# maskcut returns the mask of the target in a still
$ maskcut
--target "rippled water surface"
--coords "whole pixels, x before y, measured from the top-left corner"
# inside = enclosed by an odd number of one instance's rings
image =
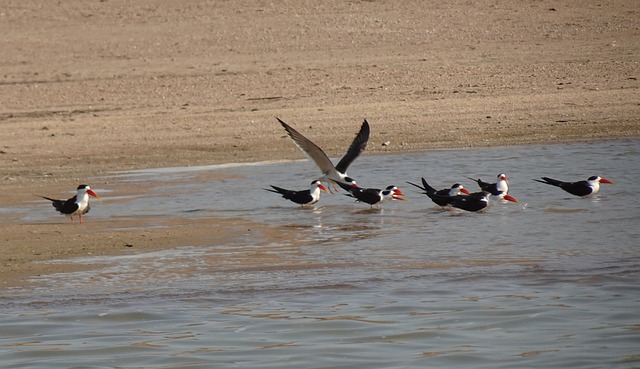
[[[378,211],[339,194],[324,195],[315,209],[302,209],[263,189],[270,184],[302,190],[317,173],[313,164],[306,161],[249,165],[162,169],[122,173],[122,180],[153,185],[148,192],[124,202],[93,207],[91,218],[100,219],[164,214],[177,217],[231,216],[280,227],[279,242],[249,231],[232,244],[206,247],[185,246],[146,254],[78,259],[73,262],[97,265],[89,271],[37,277],[35,289],[3,291],[0,306],[0,364],[5,368],[428,368],[640,368],[640,216],[637,187],[640,182],[640,140],[621,140],[592,143],[443,151],[359,158],[348,172],[363,186],[381,187],[396,183],[411,201],[386,203]],[[511,192],[522,204],[497,204],[482,214],[443,211],[404,181],[418,182],[423,175],[437,188],[459,182],[475,190],[468,176],[492,180],[502,171],[510,178]],[[564,179],[580,179],[597,174],[617,182],[603,187],[595,198],[575,198],[558,189],[530,180],[542,176]],[[23,221],[35,223],[51,219],[36,206],[24,210]]]

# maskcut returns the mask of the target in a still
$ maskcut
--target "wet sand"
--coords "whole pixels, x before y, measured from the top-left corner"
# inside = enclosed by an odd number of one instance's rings
[[[521,4],[495,1],[430,3],[378,1],[268,4],[257,1],[243,2],[241,9],[234,2],[164,1],[111,1],[48,3],[29,1],[8,5],[0,12],[3,51],[0,55],[0,202],[3,208],[19,207],[37,194],[63,198],[80,183],[112,189],[120,195],[142,190],[117,182],[114,170],[303,158],[274,118],[280,117],[307,135],[331,155],[340,157],[365,117],[372,125],[372,135],[365,155],[449,148],[551,143],[640,136],[638,92],[640,50],[639,7],[632,2],[610,1],[589,4],[579,1]],[[213,217],[188,220],[132,218],[94,221],[73,225],[46,206],[52,217],[49,223],[27,223],[3,213],[0,217],[3,229],[0,268],[4,286],[21,285],[27,276],[66,270],[72,267],[42,261],[86,255],[130,253],[169,247],[223,243],[238,235],[228,221]],[[269,225],[248,225],[237,219],[238,227],[260,227],[269,233]],[[158,230],[146,227],[159,221],[167,226]]]

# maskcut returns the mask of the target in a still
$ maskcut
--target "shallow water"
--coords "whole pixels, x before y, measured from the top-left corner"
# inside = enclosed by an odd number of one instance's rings
[[[213,367],[290,368],[443,368],[640,368],[640,228],[636,184],[640,182],[640,140],[618,140],[593,143],[443,151],[358,158],[349,172],[361,185],[380,187],[396,183],[411,201],[386,203],[378,211],[339,194],[325,195],[314,209],[304,209],[262,189],[271,184],[302,190],[318,172],[309,161],[249,165],[173,168],[122,173],[122,180],[153,185],[144,196],[132,196],[129,201],[93,207],[91,217],[97,219],[164,214],[181,217],[218,216],[240,217],[282,227],[282,241],[276,244],[251,231],[228,246],[185,247],[131,256],[80,258],[74,262],[96,264],[95,270],[38,277],[36,289],[5,291],[0,304],[0,362],[6,368],[209,368]],[[466,176],[493,180],[500,171],[510,178],[511,192],[524,206],[498,203],[483,214],[442,211],[405,181],[419,182],[423,175],[438,189],[459,181],[472,190],[476,187]],[[574,198],[558,189],[530,180],[544,175],[566,180],[598,175],[614,180],[616,185],[603,185],[595,198]],[[23,219],[29,222],[50,221],[51,214],[44,214],[35,206],[24,210]]]

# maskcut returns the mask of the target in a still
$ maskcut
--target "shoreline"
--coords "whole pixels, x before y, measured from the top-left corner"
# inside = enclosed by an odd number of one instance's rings
[[[597,4],[569,0],[558,6],[480,0],[472,6],[456,0],[427,8],[420,3],[391,6],[383,1],[344,2],[335,0],[312,4],[245,1],[241,9],[231,2],[156,0],[136,7],[123,0],[103,2],[26,3],[8,7],[1,14],[4,53],[0,53],[0,173],[0,207],[9,210],[30,204],[35,194],[62,198],[81,183],[133,195],[144,189],[114,178],[115,171],[305,158],[274,118],[281,118],[319,146],[331,157],[341,157],[365,118],[371,125],[371,135],[365,156],[446,149],[542,144],[640,137],[639,75],[640,37],[636,12],[627,3],[606,0]],[[132,252],[122,245],[132,238],[141,251],[157,247],[142,231],[110,232],[108,222],[92,222],[71,228],[64,222],[32,225],[0,212],[3,229],[0,269],[5,285],[20,285],[27,276],[48,272],[36,261],[95,252]],[[168,222],[166,234],[158,230],[147,231],[165,247],[201,242],[195,225]],[[211,218],[224,241],[225,220]],[[99,242],[110,237],[112,243],[103,251]],[[150,220],[138,219],[142,227]]]
[[[51,221],[26,222],[12,219],[4,214],[0,215],[0,223],[4,228],[4,241],[14,246],[3,253],[0,275],[3,275],[2,287],[5,291],[18,290],[35,286],[39,282],[29,282],[28,278],[57,273],[63,273],[94,269],[99,266],[73,263],[71,259],[88,256],[113,256],[137,254],[181,247],[196,247],[237,243],[238,238],[243,238],[252,232],[270,235],[273,243],[277,241],[278,228],[263,224],[258,224],[244,219],[213,216],[200,216],[171,218],[154,216],[140,216],[133,218],[89,219],[83,224],[70,224],[67,218],[51,210]],[[147,172],[151,172],[181,168],[190,172],[238,166],[248,166],[279,162],[292,162],[307,161],[307,159],[284,160],[215,164],[186,167],[143,168],[136,170],[127,170],[110,174],[108,183],[116,188],[117,197],[127,197],[133,194],[144,192],[144,188],[138,188],[133,192],[125,192],[126,184],[131,181],[126,177],[127,173],[138,172],[143,176]],[[557,145],[631,139],[639,139],[635,137],[599,139],[582,139],[561,143],[551,143]],[[472,150],[477,148],[461,148],[452,147],[417,152],[444,151],[461,149]],[[502,145],[501,148],[520,146],[550,144],[542,142],[523,145]],[[393,151],[376,155],[398,155],[406,152]],[[108,206],[108,196],[107,201],[99,206]],[[19,206],[19,202],[10,206]]]

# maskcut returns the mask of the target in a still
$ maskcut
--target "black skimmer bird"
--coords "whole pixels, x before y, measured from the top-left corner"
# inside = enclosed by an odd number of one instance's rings
[[[319,180],[315,180],[311,182],[310,190],[301,190],[299,191],[289,190],[279,187],[271,185],[272,189],[264,189],[271,192],[272,192],[281,194],[283,198],[287,199],[302,206],[307,206],[312,205],[319,201],[320,195],[320,191],[328,192],[326,188],[321,184]]]
[[[500,173],[497,177],[497,183],[490,183],[484,182],[480,179],[476,179],[468,177],[466,177],[478,183],[479,186],[482,191],[490,192],[495,197],[501,198],[509,192],[508,181],[507,177],[504,173]]]
[[[90,208],[89,199],[89,195],[97,199],[101,202],[101,200],[97,194],[87,185],[78,186],[76,195],[66,200],[58,200],[43,196],[39,196],[52,202],[53,207],[59,212],[70,217],[72,225],[74,222],[73,216],[78,214],[80,223],[83,223],[83,215],[89,212]]]
[[[489,206],[492,193],[487,191],[482,191],[464,195],[460,195],[452,197],[450,203],[449,203],[452,207],[471,212],[477,212],[485,210]],[[518,203],[516,199],[511,196],[505,193],[502,198],[504,200],[513,202]]]
[[[357,186],[356,181],[348,176],[346,172],[349,166],[365,149],[367,145],[370,133],[369,125],[365,118],[359,132],[353,140],[346,153],[335,167],[323,150],[311,141],[280,119],[276,118],[281,124],[302,152],[315,162],[324,175],[319,180],[346,184],[350,186]]]
[[[574,182],[566,182],[546,177],[542,177],[542,180],[534,179],[534,181],[558,187],[573,195],[583,197],[596,194],[600,188],[600,183],[610,184],[614,183],[607,179],[596,176],[592,176],[585,180]]]
[[[460,184],[456,183],[450,187],[452,188],[437,190],[429,185],[425,179],[421,178],[423,186],[410,182],[406,182],[424,191],[423,193],[429,197],[434,203],[442,207],[448,206],[453,197],[460,195],[461,193],[467,195],[471,193]]]
[[[349,192],[348,196],[355,198],[359,202],[363,202],[368,204],[372,207],[374,206],[379,207],[381,203],[387,200],[391,200],[408,201],[401,197],[406,195],[394,185],[388,186],[383,190],[372,188],[364,188],[353,186],[349,186],[339,182],[337,183],[344,189]]]

